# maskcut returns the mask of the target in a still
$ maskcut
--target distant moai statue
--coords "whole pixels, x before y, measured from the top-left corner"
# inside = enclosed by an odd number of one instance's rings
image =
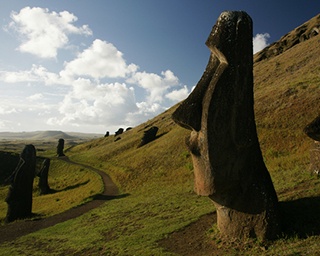
[[[64,151],[64,139],[60,138],[58,142],[57,149],[57,155],[58,157],[65,156]]]
[[[105,137],[109,137],[109,132],[108,130],[104,136]]]
[[[5,200],[8,204],[8,208],[6,217],[5,222],[11,222],[15,220],[30,217],[32,214],[32,199],[33,183],[35,174],[36,164],[36,150],[34,146],[30,144],[31,145],[26,145],[22,152],[17,166],[10,178],[11,183],[9,187],[9,191],[7,196]]]
[[[260,240],[275,239],[281,232],[277,196],[269,173],[264,163],[257,135],[253,105],[253,69],[252,20],[247,13],[240,11],[236,12],[223,12],[211,32],[206,43],[211,52],[209,61],[203,75],[195,88],[185,101],[184,100],[172,115],[173,120],[182,127],[191,130],[191,135],[187,142],[193,161],[195,181],[195,191],[200,195],[210,196],[215,206],[217,214],[217,225],[222,238],[230,240],[237,239],[244,240],[248,238],[256,238]]]
[[[316,174],[316,175],[320,176],[320,115],[318,115],[315,119],[304,128],[304,132],[305,132],[307,136],[314,140],[313,146],[310,150],[310,168],[311,172]]]
[[[38,174],[39,178],[39,182],[38,185],[40,190],[40,194],[42,195],[47,194],[50,192],[50,188],[48,182],[48,174],[50,166],[50,159],[46,158],[43,162],[39,173]]]
[[[145,131],[144,132],[143,136],[139,145],[137,146],[140,147],[156,139],[156,135],[158,131],[158,127],[154,126],[151,127],[151,128]]]

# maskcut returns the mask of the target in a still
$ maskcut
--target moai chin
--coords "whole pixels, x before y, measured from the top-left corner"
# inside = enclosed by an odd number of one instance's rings
[[[191,135],[187,142],[193,160],[195,179],[195,190],[197,194],[208,196],[213,200],[217,213],[217,225],[222,236],[231,239],[241,239],[251,237],[258,238],[263,240],[276,238],[281,233],[280,226],[277,196],[267,169],[263,161],[255,125],[253,103],[253,57],[252,34],[252,21],[249,15],[242,11],[222,12],[206,42],[211,54],[205,71],[196,87],[186,100],[177,108],[172,117],[175,122],[181,126],[191,130]]]
[[[26,145],[21,154],[19,162],[15,170],[12,174],[10,178],[11,183],[9,187],[9,191],[6,200],[8,207],[6,219],[6,222],[11,222],[15,220],[30,217],[32,214],[32,200],[33,182],[35,174],[36,162],[36,151],[34,145]]]

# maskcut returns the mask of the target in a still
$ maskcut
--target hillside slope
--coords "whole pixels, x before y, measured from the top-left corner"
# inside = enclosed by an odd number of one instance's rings
[[[320,66],[320,60],[319,35],[294,46],[282,54],[268,59],[254,63],[255,99],[256,120],[260,142],[266,162],[269,167],[271,174],[277,176],[278,171],[291,168],[306,171],[308,166],[309,148],[312,141],[301,131],[319,112]],[[105,166],[114,178],[124,189],[132,186],[136,187],[153,178],[161,176],[171,179],[179,179],[182,175],[192,179],[192,163],[185,145],[185,138],[190,132],[179,127],[172,121],[171,115],[176,107],[174,105],[171,109],[123,134],[121,140],[114,142],[115,137],[103,138],[80,145],[72,149],[71,154],[76,154],[77,160],[82,160],[95,165]],[[160,136],[157,140],[140,148],[136,148],[144,132],[153,125],[158,127]],[[277,188],[277,183],[282,181],[275,181]],[[295,182],[299,184],[299,179]]]

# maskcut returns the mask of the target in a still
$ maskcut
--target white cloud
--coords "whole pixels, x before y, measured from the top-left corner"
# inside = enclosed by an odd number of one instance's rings
[[[6,83],[5,88],[14,88],[15,92],[0,96],[1,101],[0,114],[5,114],[13,120],[21,120],[23,127],[30,127],[35,124],[26,121],[32,118],[37,125],[42,123],[43,127],[55,127],[50,129],[72,130],[72,127],[78,127],[83,131],[85,127],[93,131],[129,126],[135,126],[159,114],[175,103],[187,97],[188,93],[187,86],[182,86],[177,76],[170,70],[163,71],[159,74],[144,71],[138,72],[139,67],[135,64],[127,64],[122,52],[117,49],[113,44],[96,38],[89,47],[79,53],[74,59],[64,63],[60,68],[60,72],[51,72],[45,66],[33,64],[29,70],[22,70],[14,71],[0,70],[0,81]],[[68,35],[73,34],[92,34],[87,26],[77,27],[73,25],[78,18],[66,11],[58,13],[51,12],[47,9],[26,7],[18,13],[12,13],[12,22],[9,27],[14,28],[22,37],[23,41],[19,48],[22,51],[31,53],[44,58],[56,57],[58,48],[68,48]],[[139,92],[138,101],[135,92]]]
[[[48,124],[56,124],[60,125],[73,124],[81,125],[90,123],[96,125],[105,124],[120,125],[126,123],[126,115],[131,112],[137,111],[138,109],[135,102],[134,89],[130,87],[129,89],[124,83],[100,84],[96,84],[88,79],[80,78],[73,83],[73,88],[68,95],[65,96],[63,101],[59,106],[60,117],[52,118],[48,120]]]
[[[263,33],[265,34],[256,34],[253,38],[253,52],[254,54],[260,51],[265,48],[265,47],[269,45],[267,42],[267,41],[270,37],[271,36],[267,33]]]
[[[165,97],[171,100],[171,101],[178,102],[185,99],[188,95],[189,94],[189,90],[188,90],[187,86],[185,86],[179,90],[174,90],[167,94],[166,95]]]
[[[128,74],[136,71],[138,67],[133,64],[127,65],[125,61],[122,56],[123,55],[113,44],[97,39],[95,39],[91,46],[79,54],[77,58],[65,64],[65,69],[61,73],[61,77],[85,76],[89,76],[96,79],[105,78],[123,78]]]
[[[16,110],[16,108],[9,106],[0,106],[0,114],[3,115],[15,113],[19,112]]]
[[[68,35],[75,34],[91,35],[92,33],[90,29],[86,24],[81,27],[77,27],[72,24],[77,21],[77,17],[71,13],[65,11],[57,13],[55,12],[49,12],[49,10],[45,8],[34,7],[34,8],[26,7],[21,9],[19,13],[15,12],[10,13],[12,21],[9,25],[9,28],[11,28],[18,32],[22,40],[22,44],[17,48],[22,52],[30,53],[42,58],[55,58],[57,55],[57,50],[66,46],[69,42]]]
[[[32,65],[31,69],[29,70],[13,71],[0,71],[0,81],[2,81],[8,83],[30,82],[42,82],[46,84],[47,85],[58,83],[62,83],[62,81],[57,74],[50,72],[44,67],[40,65]]]
[[[163,100],[164,95],[168,90],[171,87],[179,85],[179,79],[175,76],[173,72],[169,70],[161,72],[161,76],[157,74],[144,72],[136,72],[132,77],[127,80],[128,83],[132,83],[137,84],[148,92],[148,96],[147,100],[149,103],[153,103],[157,102],[161,103]]]
[[[37,101],[43,99],[43,94],[41,93],[38,93],[34,94],[26,98],[29,99],[31,101]]]

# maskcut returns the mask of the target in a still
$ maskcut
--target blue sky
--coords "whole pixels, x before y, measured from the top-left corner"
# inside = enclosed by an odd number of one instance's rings
[[[250,0],[200,0],[111,0],[27,1],[11,0],[1,4],[0,13],[0,41],[0,131],[21,131],[54,130],[105,133],[108,129],[112,134],[120,127],[135,126],[157,115],[187,97],[202,75],[210,54],[205,42],[220,13],[226,10],[244,10],[253,18],[253,30],[254,52],[277,40],[288,32],[320,13],[320,0],[264,0],[258,1]]]

